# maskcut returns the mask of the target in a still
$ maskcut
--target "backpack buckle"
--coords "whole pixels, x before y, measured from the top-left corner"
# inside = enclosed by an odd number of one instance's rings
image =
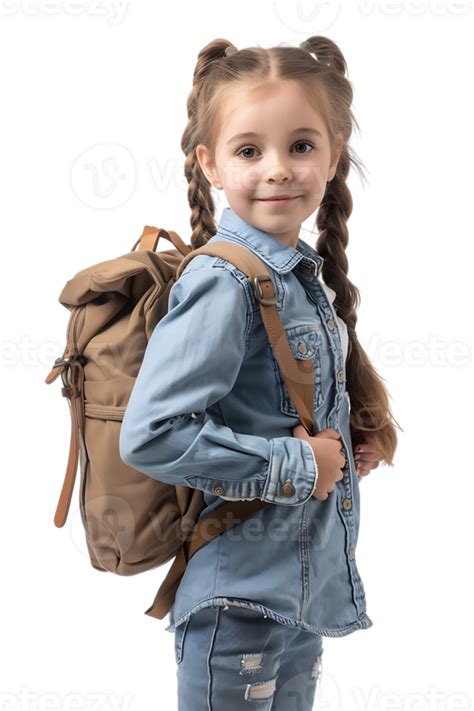
[[[270,276],[267,274],[255,276],[253,280],[254,290],[257,299],[261,304],[266,305],[277,305],[276,295],[266,298],[264,296],[262,288],[260,282],[265,281],[269,281],[273,283]]]
[[[62,356],[57,358],[54,362],[54,367],[57,367],[61,365],[67,365],[73,362],[78,362],[84,365],[87,361],[87,357],[82,354],[78,354],[67,357]]]
[[[54,362],[54,367],[57,367],[61,365],[64,365],[70,362],[71,358],[70,357],[66,358],[62,357],[58,357]]]

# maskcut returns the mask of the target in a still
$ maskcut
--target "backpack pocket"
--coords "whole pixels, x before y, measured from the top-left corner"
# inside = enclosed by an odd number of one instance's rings
[[[314,382],[314,393],[313,408],[315,410],[321,406],[323,401],[321,377],[321,344],[322,340],[318,325],[314,324],[304,324],[285,329],[286,334],[293,354],[296,359],[301,359],[305,360],[309,359],[313,360]],[[285,384],[277,361],[273,353],[274,361],[280,400],[280,408],[283,413],[295,417],[299,417],[297,410],[291,399]]]

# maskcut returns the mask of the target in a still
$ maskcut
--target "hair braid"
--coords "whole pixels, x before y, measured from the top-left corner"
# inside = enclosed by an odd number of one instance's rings
[[[214,215],[216,210],[210,184],[204,174],[196,157],[195,149],[199,142],[199,114],[197,110],[199,98],[213,65],[224,57],[227,48],[235,49],[231,43],[224,39],[217,39],[206,46],[199,53],[193,77],[193,86],[187,101],[188,122],[183,134],[180,146],[185,154],[184,173],[189,186],[187,196],[191,211],[190,220],[192,231],[190,240],[192,248],[196,249],[204,245],[217,231]]]

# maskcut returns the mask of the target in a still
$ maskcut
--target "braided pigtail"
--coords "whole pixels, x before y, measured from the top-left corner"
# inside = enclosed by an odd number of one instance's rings
[[[187,100],[187,106],[188,122],[183,134],[181,142],[181,147],[185,155],[184,171],[186,179],[189,185],[187,195],[191,211],[190,220],[192,231],[190,240],[192,248],[196,249],[204,245],[217,231],[215,220],[215,206],[210,184],[203,172],[197,159],[195,150],[197,145],[201,142],[201,127],[199,121],[201,117],[198,108],[199,101],[206,89],[206,83],[212,74],[213,67],[222,60],[236,51],[235,47],[225,39],[217,39],[208,44],[199,53],[193,77],[193,86]]]
[[[335,174],[332,180],[327,183],[325,194],[318,210],[316,222],[319,233],[316,248],[324,259],[322,274],[325,283],[335,291],[334,309],[347,326],[349,341],[348,355],[346,364],[347,388],[351,398],[351,434],[355,445],[363,441],[365,433],[372,435],[386,463],[393,466],[393,455],[396,448],[397,438],[386,390],[381,378],[370,361],[359,341],[356,334],[357,310],[360,303],[360,292],[348,278],[348,261],[346,250],[349,240],[349,233],[347,223],[353,209],[353,201],[347,182],[351,164],[360,167],[356,159],[350,154],[348,143],[352,123],[356,123],[350,109],[352,91],[345,77],[347,69],[345,59],[337,46],[329,38],[316,36],[302,43],[301,47],[316,55],[317,60],[328,70],[321,73],[322,82],[327,72],[332,72],[337,82],[342,78],[345,83],[345,92],[338,91],[338,100],[345,102],[345,108],[335,112],[335,131],[340,132],[344,139]],[[350,124],[343,121],[338,126],[337,117],[350,119]]]

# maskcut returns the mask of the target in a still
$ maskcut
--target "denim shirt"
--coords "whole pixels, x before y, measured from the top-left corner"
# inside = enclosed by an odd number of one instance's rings
[[[166,631],[174,631],[202,607],[235,605],[252,609],[288,626],[331,637],[342,636],[374,624],[366,612],[365,592],[355,558],[360,516],[359,477],[355,471],[349,423],[350,399],[345,386],[345,361],[347,354],[347,328],[331,306],[336,293],[319,279],[323,257],[300,238],[296,249],[246,222],[230,208],[224,208],[216,235],[207,244],[225,240],[244,245],[264,261],[275,285],[278,313],[295,357],[314,360],[314,434],[328,427],[340,432],[347,463],[334,491],[322,502],[311,495],[317,478],[317,465],[310,443],[292,436],[292,429],[301,422],[286,388],[263,323],[259,304],[248,279],[239,269],[223,258],[200,254],[191,260],[170,290],[167,314],[159,321],[150,338],[123,420],[120,435],[120,454],[125,463],[160,481],[202,489],[205,505],[201,518],[228,500],[259,499],[273,503],[205,544],[191,557],[177,591]]]

